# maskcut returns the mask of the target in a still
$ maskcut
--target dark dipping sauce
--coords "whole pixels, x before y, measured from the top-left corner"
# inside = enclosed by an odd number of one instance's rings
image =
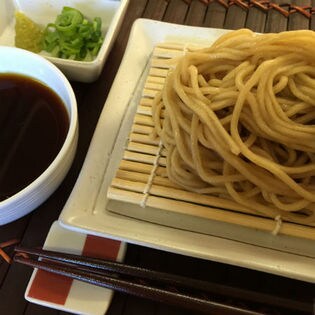
[[[44,172],[58,154],[65,140],[69,126],[69,118],[64,104],[60,97],[51,89],[42,83],[29,77],[15,74],[0,74],[0,202],[13,195],[28,185],[42,173]]]

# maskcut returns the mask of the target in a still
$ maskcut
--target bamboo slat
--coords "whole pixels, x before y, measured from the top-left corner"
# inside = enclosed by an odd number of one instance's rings
[[[194,49],[183,44],[175,43],[168,44],[163,43],[154,49],[149,72],[137,109],[120,165],[111,183],[108,193],[109,203],[113,201],[110,207],[111,211],[140,218],[143,213],[143,209],[147,209],[143,219],[150,220],[163,224],[168,224],[168,218],[175,217],[172,224],[176,226],[176,222],[185,220],[185,227],[189,229],[189,218],[197,218],[207,221],[211,220],[234,224],[244,227],[283,234],[315,240],[315,227],[308,225],[303,225],[292,223],[275,221],[275,218],[268,218],[258,213],[253,209],[248,208],[237,203],[229,197],[225,195],[223,190],[215,188],[212,195],[202,195],[195,192],[188,192],[168,180],[166,168],[166,153],[158,138],[153,136],[154,127],[151,110],[153,99],[162,88],[170,64],[169,59],[183,54],[185,49]],[[133,207],[123,207],[127,204]],[[202,226],[207,225],[202,222]]]

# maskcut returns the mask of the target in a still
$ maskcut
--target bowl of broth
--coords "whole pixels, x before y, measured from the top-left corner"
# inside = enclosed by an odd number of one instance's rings
[[[13,221],[31,212],[47,199],[58,187],[66,175],[73,161],[77,145],[78,130],[77,105],[75,95],[69,82],[62,72],[54,65],[43,57],[25,50],[13,47],[0,46],[0,226]]]

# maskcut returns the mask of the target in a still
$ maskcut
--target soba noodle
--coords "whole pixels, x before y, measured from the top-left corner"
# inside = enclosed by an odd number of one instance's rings
[[[295,31],[272,34],[257,35],[249,30],[243,29],[230,32],[218,39],[211,47],[188,53],[176,61],[176,67],[169,72],[162,91],[155,97],[152,111],[155,129],[167,151],[167,175],[169,179],[187,190],[233,200],[260,214],[274,218],[280,215],[285,220],[301,223],[315,222],[315,187],[314,183],[315,167],[315,33],[311,31]]]

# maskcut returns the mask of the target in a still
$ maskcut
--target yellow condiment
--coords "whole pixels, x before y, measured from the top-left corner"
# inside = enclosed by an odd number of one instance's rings
[[[16,12],[15,15],[16,22],[15,25],[15,46],[21,48],[37,53],[41,51],[42,49],[43,28],[37,24],[21,12]]]

